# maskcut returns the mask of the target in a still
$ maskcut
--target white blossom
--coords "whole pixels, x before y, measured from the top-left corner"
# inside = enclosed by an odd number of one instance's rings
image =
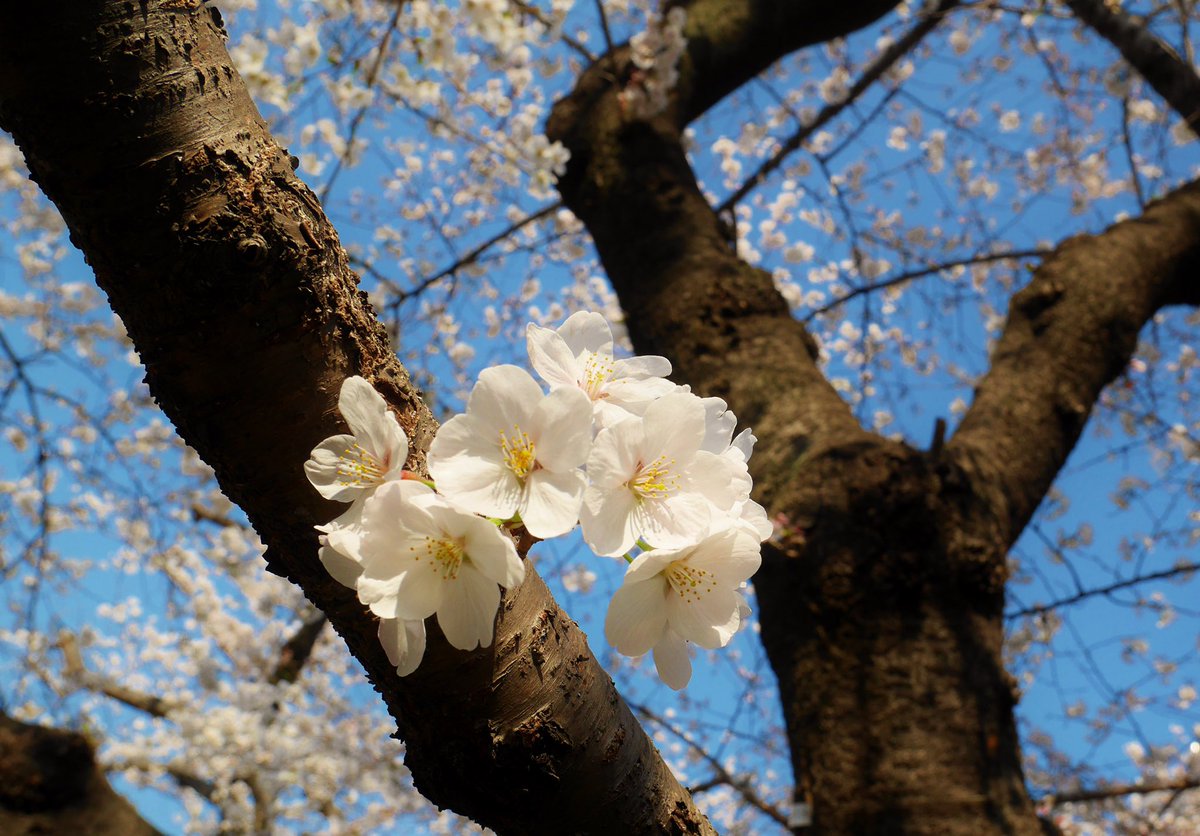
[[[641,415],[650,402],[676,388],[665,376],[671,372],[670,362],[665,357],[649,355],[620,359],[614,357],[612,332],[607,322],[599,313],[581,311],[571,315],[558,329],[544,328],[531,323],[527,326],[526,339],[531,365],[552,389],[576,387],[583,391],[592,403],[599,426],[606,426],[632,415]]]
[[[523,581],[525,569],[510,538],[488,521],[455,507],[421,483],[409,481],[382,486],[364,505],[360,551],[362,572],[357,581],[358,598],[383,619],[418,620],[436,614],[442,630],[450,644],[465,651],[491,644],[495,617],[500,599],[500,587],[513,588]]]
[[[470,395],[466,411],[442,425],[429,451],[429,468],[440,492],[464,509],[495,518],[508,519],[517,514],[532,535],[543,538],[564,534],[576,525],[585,484],[580,467],[587,458],[591,437],[592,407],[586,396],[579,389],[562,388],[545,395],[530,375],[516,366],[504,365],[484,370]]]
[[[684,642],[690,642],[709,650],[726,646],[750,612],[738,588],[758,570],[761,560],[758,543],[752,535],[739,529],[730,529],[711,536],[694,545],[675,550],[657,549],[643,553],[628,566],[624,582],[611,601],[605,623],[606,639],[622,654],[636,657],[654,649],[656,666],[663,681],[677,691],[690,680],[691,668]]]

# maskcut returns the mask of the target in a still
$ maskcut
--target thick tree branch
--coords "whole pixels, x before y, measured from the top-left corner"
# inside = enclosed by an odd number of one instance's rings
[[[82,735],[74,732],[24,723],[0,714],[0,832],[12,836],[55,833],[90,834],[94,836],[157,836],[158,831],[141,817],[127,801],[114,792],[96,763],[92,746]]]
[[[1119,5],[1101,0],[1065,0],[1077,17],[1114,45],[1125,59],[1163,98],[1185,121],[1194,135],[1200,136],[1200,78],[1193,67],[1147,28],[1145,24],[1122,10]]]
[[[219,21],[197,0],[126,3],[81,1],[6,5],[0,13],[0,125],[15,137],[38,184],[57,205],[142,357],[150,390],[186,441],[213,467],[224,493],[241,506],[264,542],[269,569],[299,584],[347,643],[396,719],[417,788],[433,801],[503,832],[560,833],[584,828],[603,833],[713,832],[669,771],[588,649],[583,634],[558,608],[531,566],[526,581],[500,608],[493,645],[468,654],[451,649],[432,624],[428,652],[418,672],[402,680],[396,676],[376,636],[376,620],[320,566],[313,524],[332,518],[345,507],[322,500],[308,485],[301,469],[310,449],[323,438],[344,430],[334,406],[341,379],[356,373],[368,377],[392,404],[412,443],[408,469],[421,471],[435,424],[361,293],[341,245],[315,197],[293,174],[288,155],[270,137],[225,50]]]
[[[975,400],[947,446],[947,451],[969,472],[980,477],[982,495],[995,514],[1007,547],[1015,541],[1071,452],[1102,389],[1124,369],[1135,350],[1140,329],[1165,305],[1200,303],[1200,184],[1193,182],[1151,205],[1141,217],[1119,223],[1097,236],[1080,236],[1067,240],[1037,269],[1029,285],[1013,297],[1005,329],[993,352],[990,370],[977,386]]]

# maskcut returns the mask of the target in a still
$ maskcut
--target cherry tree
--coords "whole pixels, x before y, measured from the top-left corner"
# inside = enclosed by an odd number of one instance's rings
[[[5,439],[0,485],[5,615],[0,827],[70,827],[80,813],[116,833],[140,826],[103,775],[173,794],[193,831],[463,829],[469,820],[500,832],[1103,832],[1177,832],[1200,826],[1193,605],[1200,425],[1194,393],[1199,95],[1187,3],[931,3],[599,2],[94,2],[13,7],[0,15],[0,184],[6,221],[0,341]],[[668,698],[649,664],[607,653],[600,590],[626,618],[607,638],[621,652],[646,652],[635,603],[665,582],[652,552],[622,584],[616,561],[535,542],[574,524],[548,508],[538,485],[579,482],[583,539],[598,555],[624,554],[639,537],[603,493],[641,478],[580,454],[538,461],[533,442],[566,429],[547,418],[596,407],[595,451],[631,445],[610,380],[630,352],[671,365],[645,435],[690,421],[676,383],[723,402],[759,439],[748,469],[772,523],[749,600],[757,623],[722,651],[690,647],[706,685]],[[520,514],[515,563],[481,564],[505,590],[491,632],[387,586],[391,538],[363,539],[361,568],[336,562],[339,506],[321,440],[373,432],[338,401],[346,381],[369,380],[404,446],[363,447],[382,486],[363,517],[387,522],[442,505],[404,472],[429,477],[486,516]],[[461,454],[491,418],[467,397],[474,386],[529,393],[519,441],[496,453],[526,493],[499,510],[483,502]],[[603,313],[619,343],[604,371],[550,341],[571,312]],[[685,545],[688,507],[664,503],[654,528],[679,564],[716,565],[703,548]],[[662,679],[678,688],[687,645],[653,645]],[[1061,703],[1055,728],[1022,713],[1021,692]],[[523,366],[528,333],[532,366],[555,390],[543,397]],[[397,652],[425,624],[421,664]],[[735,582],[758,562],[740,539]],[[1128,761],[1100,763],[1115,744]]]

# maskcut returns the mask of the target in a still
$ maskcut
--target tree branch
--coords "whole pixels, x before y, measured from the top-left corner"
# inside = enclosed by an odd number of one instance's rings
[[[12,834],[63,833],[85,833],[94,836],[159,836],[159,832],[139,815],[126,800],[114,792],[96,763],[92,745],[84,736],[75,732],[24,723],[0,714],[0,832]]]
[[[1050,803],[1054,806],[1071,803],[1079,803],[1108,800],[1134,794],[1144,794],[1167,791],[1180,792],[1200,788],[1200,777],[1193,776],[1149,781],[1138,783],[1116,784],[1087,789],[1082,789],[1049,795]]]
[[[974,402],[946,448],[968,472],[981,478],[981,496],[997,516],[1007,545],[1015,541],[1071,452],[1102,389],[1124,369],[1135,350],[1140,329],[1161,307],[1200,302],[1200,283],[1195,280],[1200,261],[1200,184],[1193,182],[1151,205],[1141,217],[1119,223],[1098,236],[1078,236],[1063,243],[1036,271],[1029,285],[1013,297],[1006,326],[993,352],[991,368],[978,385]]]
[[[913,51],[922,40],[939,25],[948,11],[959,5],[959,0],[937,0],[932,6],[920,13],[918,22],[898,40],[886,47],[866,68],[842,98],[825,106],[810,123],[803,125],[788,138],[772,156],[768,159],[716,208],[719,215],[728,212],[782,164],[786,157],[799,148],[810,137],[856,101],[903,57]]]
[[[1200,563],[1183,562],[1169,569],[1126,579],[1101,587],[1079,591],[1073,595],[1055,601],[1049,604],[1027,607],[1004,614],[1006,619],[1013,619],[1033,615],[1038,615],[1080,602],[1089,598],[1102,595],[1107,596],[1114,592],[1141,585],[1148,582],[1176,577],[1200,571]]]
[[[416,673],[400,680],[378,641],[376,619],[320,565],[313,526],[345,510],[312,492],[301,467],[315,442],[344,430],[335,412],[336,394],[344,377],[360,373],[393,405],[411,443],[407,469],[421,472],[435,423],[358,288],[339,241],[312,192],[294,176],[288,155],[269,135],[223,45],[223,30],[201,0],[162,0],[133,4],[83,0],[68,4],[14,4],[0,9],[0,125],[14,136],[36,181],[58,207],[146,365],[148,387],[185,440],[213,469],[224,492],[243,509],[267,548],[268,569],[297,583],[346,641],[394,716],[416,786],[427,798],[501,832],[560,833],[577,829],[581,820],[597,832],[656,833],[674,826],[686,832],[712,832],[620,698],[574,623],[558,608],[533,568],[498,613],[493,646],[466,653],[451,648],[432,623],[425,659]]]
[[[1114,45],[1125,59],[1163,98],[1184,120],[1194,135],[1200,136],[1200,78],[1193,67],[1179,56],[1175,51],[1147,29],[1144,23],[1120,9],[1118,5],[1099,0],[1065,0],[1077,17]]]

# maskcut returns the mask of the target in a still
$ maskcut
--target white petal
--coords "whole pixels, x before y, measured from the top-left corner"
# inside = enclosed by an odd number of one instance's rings
[[[600,431],[593,442],[587,461],[587,474],[591,485],[607,489],[623,485],[633,477],[636,470],[643,441],[643,427],[641,419],[632,418]]]
[[[639,656],[647,652],[659,642],[667,626],[667,618],[664,602],[666,579],[654,578],[648,581],[623,584],[612,597],[605,621],[605,633],[609,644],[623,654],[629,656]]]
[[[719,455],[723,453],[730,447],[733,432],[736,427],[736,416],[727,409],[727,405],[722,399],[715,397],[701,399],[705,409],[705,437],[700,449]]]
[[[743,462],[748,462],[753,452],[754,445],[756,444],[757,439],[748,427],[737,435],[732,441],[731,450],[737,451],[740,455]]]
[[[578,357],[586,351],[601,354],[613,355],[613,340],[610,326],[605,318],[599,313],[588,311],[580,311],[573,314],[556,330],[574,356]]]
[[[497,432],[495,437],[487,436],[488,429],[472,415],[457,415],[441,426],[431,446],[428,457],[428,466],[439,491],[452,501],[473,512],[504,519],[513,515],[519,506],[523,489],[515,474],[504,465]]]
[[[580,370],[574,355],[556,331],[529,323],[526,333],[528,354],[532,366],[547,384],[553,387],[577,387]]]
[[[733,588],[752,577],[761,566],[760,542],[745,529],[739,526],[707,538],[691,551],[686,561],[689,565],[712,574],[720,584]]]
[[[494,622],[500,599],[500,590],[496,583],[464,564],[456,579],[447,584],[445,596],[438,610],[438,622],[451,645],[462,650],[471,650],[477,647],[490,645],[492,641]]]
[[[379,460],[385,471],[397,468],[402,468],[408,452],[407,438],[396,418],[389,410],[386,402],[368,381],[358,376],[346,378],[341,387],[338,405],[340,411],[359,443]]]
[[[645,581],[662,572],[672,561],[684,558],[692,549],[678,550],[656,549],[644,552],[632,561],[627,568],[624,580],[626,584]]]
[[[405,676],[413,672],[419,665],[424,653],[426,644],[426,633],[424,620],[384,619],[380,621],[378,633],[382,645],[390,661],[396,667],[398,676]]]
[[[480,574],[508,590],[522,584],[525,573],[525,564],[520,558],[510,537],[498,529],[494,524],[474,516],[463,523],[461,530],[464,538],[464,549],[470,560]]]
[[[585,393],[577,388],[561,388],[553,391],[539,402],[536,406],[530,431],[534,441],[537,461],[541,466],[552,471],[564,471],[581,466],[587,460],[592,440],[592,403]]]
[[[699,448],[705,436],[705,410],[701,399],[689,392],[675,391],[659,398],[648,406],[643,417],[645,438],[643,449],[651,461],[660,454],[678,459],[680,466],[684,466]]]
[[[702,450],[697,452],[687,469],[687,488],[698,491],[710,501],[719,512],[732,513],[749,498],[752,482],[745,465],[732,457],[718,455]]]
[[[351,501],[372,485],[362,484],[348,481],[345,472],[345,454],[352,449],[357,442],[353,435],[342,434],[330,437],[324,440],[314,448],[304,466],[305,473],[312,485],[324,498],[344,502]]]
[[[656,547],[667,548],[677,548],[695,544],[709,529],[711,517],[711,506],[704,497],[696,493],[680,493],[665,500],[646,500],[634,510],[634,525],[640,536]]]
[[[530,534],[542,539],[547,539],[567,533],[578,523],[586,481],[582,472],[577,469],[562,473],[557,473],[547,470],[536,471],[528,476],[525,500],[520,511],[522,521]]]
[[[671,363],[667,358],[655,355],[640,355],[616,361],[615,373],[619,377],[648,378],[664,378],[671,374]]]
[[[740,521],[753,531],[759,542],[764,542],[773,535],[774,527],[762,506],[753,500],[747,500],[742,509]]]
[[[656,669],[663,682],[676,691],[682,690],[689,683],[692,672],[692,665],[685,641],[668,628],[663,638],[653,649]]]
[[[527,371],[513,365],[498,365],[483,370],[468,399],[467,413],[479,420],[482,430],[488,435],[502,431],[511,432],[514,426],[527,431],[531,423],[531,416],[536,405],[543,397],[542,389]],[[498,444],[498,437],[489,439]]]
[[[707,649],[715,649],[726,645],[740,627],[742,598],[735,589],[718,586],[714,589],[703,588],[696,594],[683,596],[673,591],[667,593],[666,613],[671,627],[685,639]]]
[[[362,571],[361,565],[354,560],[342,554],[330,546],[322,546],[317,553],[322,564],[332,577],[343,585],[353,589]]]
[[[583,505],[580,512],[580,521],[584,539],[597,555],[615,556],[627,552],[637,540],[638,532],[635,527],[634,514],[637,508],[637,501],[632,492],[622,486],[606,491],[591,485],[585,491]]]
[[[407,619],[424,619],[431,615],[443,605],[449,584],[443,576],[443,566],[426,556],[422,561],[413,561],[413,565],[396,578],[394,595],[395,605],[394,613],[396,617]],[[367,602],[364,593],[364,584],[370,564],[359,581],[359,598]]]

